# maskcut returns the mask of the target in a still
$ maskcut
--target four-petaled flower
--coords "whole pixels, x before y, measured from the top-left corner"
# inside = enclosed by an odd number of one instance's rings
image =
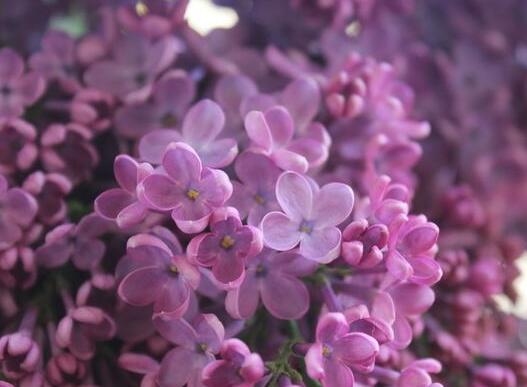
[[[164,356],[159,371],[157,381],[161,387],[181,387],[185,385],[195,387],[202,386],[202,370],[209,363],[215,360],[214,355],[219,352],[225,335],[224,327],[216,316],[212,314],[200,314],[193,319],[191,324],[184,319],[174,320],[167,320],[160,318],[154,319],[154,323],[159,333],[166,339],[177,346]]]
[[[276,196],[279,204],[284,212],[271,212],[264,217],[261,224],[265,244],[269,247],[281,251],[290,250],[300,243],[300,254],[307,258],[322,263],[328,263],[337,258],[340,252],[341,232],[336,226],[344,221],[351,213],[354,201],[353,191],[350,187],[342,183],[331,183],[319,188],[316,183],[295,172],[284,172],[279,178],[276,185]]]
[[[226,173],[220,170],[204,168],[198,155],[191,147],[184,143],[172,143],[168,147],[163,157],[162,164],[163,170],[146,177],[141,184],[144,191],[144,197],[148,204],[154,209],[162,211],[171,211],[172,218],[183,232],[190,233],[196,233],[202,231],[207,225],[211,214],[213,210],[223,205],[232,193],[232,185]]]
[[[123,278],[118,288],[118,294],[125,302],[137,306],[153,305],[154,316],[169,316],[173,318],[181,318],[187,310],[189,305],[191,294],[198,286],[200,278],[198,269],[189,263],[176,238],[172,238],[171,248],[159,238],[145,234],[140,234],[131,238],[128,242],[127,256],[119,263],[117,270],[117,276]]]
[[[211,232],[199,235],[192,239],[188,247],[188,253],[192,260],[201,266],[208,267],[212,267],[212,271],[215,278],[222,283],[229,284],[241,279],[244,274],[245,264],[247,260],[260,252],[263,246],[261,232],[258,228],[251,226],[247,226],[243,225],[239,217],[237,210],[232,207],[227,207],[215,211],[212,216],[210,224]]]
[[[379,344],[373,337],[361,332],[351,332],[345,316],[341,313],[327,313],[321,317],[316,329],[316,341],[309,349],[306,355],[307,372],[310,377],[320,381],[324,387],[349,387],[354,385],[354,376],[352,370],[364,373],[371,372],[375,363],[375,358],[379,351]]]
[[[233,317],[241,319],[248,319],[256,312],[260,298],[268,311],[274,316],[281,319],[299,319],[306,313],[309,307],[309,293],[307,287],[298,277],[308,275],[316,269],[316,263],[306,259],[296,252],[289,252],[277,253],[267,248],[258,255],[249,261],[244,280],[237,288],[229,290],[226,300],[226,309]]]

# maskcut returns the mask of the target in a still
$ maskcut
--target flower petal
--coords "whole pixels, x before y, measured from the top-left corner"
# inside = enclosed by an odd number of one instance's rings
[[[288,111],[283,106],[276,106],[267,110],[264,115],[267,126],[269,129],[272,137],[273,145],[279,147],[285,147],[291,140],[294,133],[294,123]]]
[[[185,116],[182,129],[183,139],[190,144],[199,148],[200,145],[208,144],[216,138],[222,130],[225,123],[225,116],[220,106],[211,100],[205,99],[192,106]]]
[[[305,177],[295,172],[284,172],[278,179],[276,186],[276,197],[283,211],[293,220],[305,220],[311,218],[311,212],[313,204],[313,195],[311,187],[309,183]]]
[[[139,142],[138,149],[141,160],[155,164],[161,164],[164,153],[169,143],[181,141],[181,136],[179,132],[175,130],[165,129],[158,129],[144,135]]]
[[[341,233],[339,229],[335,227],[329,227],[324,229],[312,231],[310,234],[303,237],[300,244],[300,253],[306,258],[322,263],[328,263],[337,258],[340,252]]]
[[[160,296],[164,288],[167,278],[161,271],[159,267],[153,266],[155,267],[146,267],[135,270],[126,275],[121,282],[118,288],[118,294],[124,301],[130,304],[140,306],[147,305],[157,300]],[[144,290],[148,288],[148,292]]]
[[[370,372],[373,368],[376,356],[379,350],[379,345],[373,337],[361,332],[354,332],[345,335],[337,340],[333,347],[335,356],[346,365],[355,369],[361,372]]]
[[[167,174],[182,187],[187,188],[187,185],[199,179],[202,171],[202,164],[200,159],[195,150],[186,144],[180,142],[178,143],[173,143],[169,145],[163,157],[162,164]]]
[[[300,227],[299,223],[291,221],[288,216],[280,212],[271,212],[264,216],[261,225],[264,241],[266,245],[276,250],[285,251],[292,249],[299,243],[301,235],[299,228]]]
[[[147,177],[146,177],[142,184],[144,188],[144,197],[151,206],[158,210],[165,211],[170,210],[178,206],[184,199],[184,192],[182,192],[181,188],[177,186],[175,182],[167,176],[159,174],[153,174]]]
[[[276,317],[282,319],[291,320],[300,318],[306,313],[309,308],[309,294],[304,283],[298,279],[285,273],[279,274],[270,273],[262,279],[261,288],[262,301],[271,314]]]
[[[253,142],[259,147],[266,151],[270,151],[273,144],[273,141],[270,130],[268,126],[263,113],[259,111],[250,111],[245,117],[245,127],[248,135],[252,142]]]
[[[231,316],[238,319],[247,319],[255,313],[259,302],[259,298],[258,281],[253,273],[248,271],[243,282],[242,282],[240,286],[230,290],[227,294],[225,302],[226,309]]]
[[[316,196],[314,200],[312,215],[312,220],[315,221],[315,228],[325,228],[331,226],[335,226],[343,222],[351,213],[354,202],[354,195],[352,190],[348,185],[341,183],[330,183],[322,187]]]

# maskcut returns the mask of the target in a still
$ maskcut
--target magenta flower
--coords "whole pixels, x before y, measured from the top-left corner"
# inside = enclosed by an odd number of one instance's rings
[[[37,370],[41,355],[39,346],[25,330],[0,337],[0,360],[2,373],[7,377],[14,380],[19,379]]]
[[[20,243],[26,241],[22,240],[16,245],[6,250],[0,251],[0,283],[9,288],[13,288],[17,287],[23,289],[27,289],[33,286],[37,278],[37,266],[35,260],[35,255],[32,249],[26,246],[25,243]],[[29,245],[31,241],[27,241]]]
[[[403,280],[408,279],[413,282],[426,285],[432,285],[439,281],[442,275],[442,271],[438,262],[433,259],[437,249],[436,243],[439,233],[438,227],[433,223],[427,221],[426,217],[422,216],[413,216],[407,219],[402,216],[399,221],[391,225],[392,229],[388,243],[387,268],[396,278]]]
[[[37,216],[39,221],[48,225],[52,225],[61,221],[66,217],[67,211],[65,200],[65,196],[71,192],[72,184],[69,179],[62,175],[57,173],[52,173],[46,174],[41,171],[36,171],[27,177],[22,185],[24,189],[35,197],[39,205]]]
[[[24,74],[24,63],[22,59],[16,52],[9,48],[4,48],[0,50],[0,117],[4,118],[17,117],[21,115],[26,107],[32,104],[43,94],[45,87],[44,79],[35,73],[30,73]]]
[[[84,80],[88,86],[116,96],[128,102],[137,102],[146,100],[151,94],[153,84],[157,76],[173,62],[179,49],[177,40],[172,37],[163,38],[153,43],[141,35],[127,35],[115,43],[113,53],[113,60],[105,60],[92,64],[84,74]]]
[[[139,147],[139,151],[142,159],[159,165],[164,151],[168,143],[180,141],[184,142],[192,147],[200,157],[204,165],[208,167],[217,168],[225,167],[233,161],[238,152],[236,140],[229,138],[217,139],[223,129],[225,121],[225,117],[221,107],[211,100],[205,99],[192,106],[185,116],[182,126],[181,134],[174,130],[156,130],[144,136],[141,140]]]
[[[105,341],[111,339],[115,333],[115,323],[107,314],[97,307],[87,306],[83,306],[75,308],[71,308],[63,319],[58,324],[55,338],[58,346],[62,348],[66,348],[76,357],[82,360],[88,360],[92,358],[95,352],[95,342],[100,341]]]
[[[42,150],[40,156],[46,170],[50,172],[56,172],[64,174],[74,182],[88,178],[99,160],[97,151],[90,142],[92,135],[88,129],[77,124],[72,124],[67,125],[57,124],[50,125],[44,132],[41,137]]]
[[[143,202],[138,199],[138,185],[149,175],[153,172],[153,168],[147,163],[138,163],[132,158],[126,155],[119,155],[115,158],[114,165],[114,174],[120,188],[110,189],[102,193],[96,198],[94,206],[97,213],[103,218],[115,221],[120,228],[125,228],[136,225],[143,221],[148,214],[147,206]]]
[[[329,313],[321,317],[317,325],[316,334],[316,341],[309,349],[306,355],[306,363],[308,375],[312,378],[320,381],[324,387],[348,387],[354,385],[354,376],[352,370],[364,373],[371,372],[375,363],[375,358],[380,349],[377,341],[370,336],[360,332],[349,333],[349,326],[344,315],[340,313]]]
[[[249,319],[257,310],[260,298],[268,311],[277,318],[291,320],[300,318],[309,310],[309,293],[307,287],[298,277],[308,275],[316,269],[316,263],[306,259],[296,252],[289,252],[277,253],[269,249],[266,249],[249,261],[243,282],[237,287],[229,291],[225,302],[227,311],[235,318],[244,319]]]
[[[32,166],[38,155],[38,150],[35,144],[35,140],[37,135],[36,129],[30,124],[18,118],[13,118],[9,119],[0,119],[0,173],[9,174],[18,170],[23,171],[28,169]]]
[[[248,135],[252,142],[253,149],[260,151],[271,158],[281,169],[295,171],[301,173],[305,173],[309,167],[309,162],[303,154],[297,152],[297,149],[300,145],[293,141],[294,131],[294,123],[288,111],[284,107],[276,106],[267,110],[263,113],[258,111],[252,111],[247,114],[245,118],[245,126]]]
[[[278,204],[276,200],[275,189],[276,182],[280,174],[280,170],[271,159],[264,155],[250,152],[243,152],[236,160],[234,167],[237,175],[241,182],[233,182],[233,194],[228,203],[234,205],[239,211],[243,218],[247,217],[247,223],[255,226],[259,225],[264,215],[279,208]]]
[[[388,241],[388,228],[382,224],[377,224],[369,225],[367,219],[360,219],[349,224],[343,231],[342,256],[350,265],[362,268],[370,268],[375,266],[383,260],[383,250],[386,246]]]
[[[220,352],[221,360],[217,360],[210,363],[203,369],[203,385],[210,387],[250,387],[255,385],[264,375],[264,365],[260,356],[256,353],[251,353],[249,349],[245,343],[237,339],[230,339],[223,342]]]
[[[322,263],[327,263],[337,258],[340,252],[341,232],[336,226],[344,221],[351,213],[354,201],[353,190],[348,186],[341,183],[330,183],[320,188],[313,182],[308,181],[304,176],[294,172],[284,172],[278,179],[276,187],[276,196],[279,204],[284,212],[271,212],[264,217],[261,224],[265,244],[273,249],[281,251],[290,250],[300,243],[300,254],[307,258]]]
[[[491,363],[476,368],[473,383],[472,381],[471,387],[512,387],[519,386],[515,373],[509,368],[499,364]]]
[[[144,102],[134,104],[126,105],[117,111],[115,119],[115,124],[118,131],[121,135],[130,138],[138,138],[155,130],[160,128],[169,129],[179,126],[184,114],[187,110],[196,93],[194,81],[184,72],[180,70],[174,70],[165,74],[154,86],[151,100]],[[143,160],[160,163],[160,158],[168,142],[160,142],[163,147],[158,153],[152,155],[157,162],[143,157]]]
[[[192,260],[204,267],[211,267],[215,278],[219,281],[226,284],[232,283],[241,279],[244,274],[245,265],[246,261],[260,252],[263,246],[261,231],[255,227],[243,225],[235,208],[231,207],[217,210],[212,214],[210,224],[211,232],[199,235],[192,239],[188,246],[188,253]]]
[[[202,386],[202,370],[209,363],[215,360],[214,355],[220,351],[225,334],[224,327],[214,314],[200,314],[193,319],[192,324],[182,319],[178,320],[165,320],[158,318],[154,320],[157,330],[166,339],[177,346],[165,355],[162,361],[157,381],[160,387],[197,387]]]
[[[48,268],[53,268],[61,266],[71,259],[76,268],[83,270],[90,270],[97,266],[103,257],[106,251],[106,247],[102,240],[99,239],[102,235],[110,230],[110,223],[95,214],[91,214],[82,218],[78,225],[68,223],[60,225],[47,233],[45,243],[36,249],[36,258],[39,264]]]
[[[76,49],[74,39],[62,31],[52,31],[46,33],[42,40],[42,50],[32,55],[30,59],[30,65],[33,70],[48,81],[57,81],[64,90],[68,92],[73,93],[80,88],[79,71],[76,64]]]
[[[31,225],[38,211],[38,205],[35,199],[23,189],[17,188],[10,188],[9,190],[7,180],[0,174],[0,250],[5,250],[22,238],[24,229]]]
[[[183,143],[174,143],[169,145],[163,157],[162,164],[165,173],[154,173],[143,180],[144,195],[145,199],[152,208],[162,211],[170,211],[173,219],[181,230],[187,233],[194,233],[202,231],[207,225],[210,215],[214,209],[222,206],[232,193],[232,185],[227,175],[223,171],[203,167],[200,159],[196,152],[189,146]]]
[[[139,7],[136,5],[124,5],[118,8],[117,13],[117,20],[127,29],[131,31],[139,32],[149,37],[158,38],[167,35],[174,29],[183,22],[186,8],[189,0],[163,1],[165,0],[146,0],[141,2]]]
[[[96,134],[98,134],[110,128],[112,124],[115,101],[112,95],[95,89],[81,89],[74,95],[70,108],[70,113],[72,121],[89,128]]]
[[[198,286],[200,278],[198,270],[189,263],[178,242],[170,247],[160,239],[146,234],[140,234],[131,238],[128,242],[127,255],[120,263],[118,267],[118,277],[123,277],[118,289],[119,296],[127,303],[138,306],[153,304],[154,316],[168,316],[172,318],[181,318],[185,313],[189,305],[191,294]],[[145,286],[149,289],[146,293]]]

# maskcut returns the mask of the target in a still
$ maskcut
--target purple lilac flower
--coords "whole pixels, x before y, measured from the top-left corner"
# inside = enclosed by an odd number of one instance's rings
[[[341,183],[330,183],[320,188],[303,176],[294,172],[284,172],[278,179],[276,187],[276,196],[279,204],[284,212],[271,212],[264,217],[261,224],[265,245],[280,251],[290,250],[300,243],[300,254],[307,258],[322,263],[327,263],[337,258],[340,252],[341,232],[336,226],[344,221],[351,213],[354,201],[353,192],[349,186]]]
[[[229,284],[239,282],[243,277],[245,273],[245,262],[258,254],[262,250],[263,246],[261,232],[257,227],[243,225],[235,208],[231,207],[216,210],[212,215],[210,222],[211,232],[199,235],[193,238],[187,247],[187,251],[192,260],[203,267],[211,267],[213,273],[215,278],[222,283]]]
[[[145,178],[153,172],[153,167],[146,163],[140,164],[130,157],[126,155],[120,155],[115,158],[114,165],[114,175],[120,187],[108,190],[102,193],[96,198],[94,206],[97,214],[106,219],[115,220],[119,227],[124,228],[136,225],[143,221],[148,214],[147,206],[138,198],[138,186]]]
[[[171,248],[160,239],[146,234],[140,234],[131,238],[128,242],[127,255],[118,265],[118,277],[122,277],[118,290],[119,296],[127,303],[138,306],[153,304],[153,310],[154,316],[165,316],[171,318],[181,318],[187,310],[193,290],[197,288],[200,278],[199,272],[188,260],[175,238]],[[145,285],[150,290],[145,293]]]
[[[46,33],[42,40],[42,50],[32,55],[29,62],[32,69],[48,81],[57,81],[64,90],[70,93],[76,92],[80,87],[79,71],[76,61],[76,49],[74,39],[64,32],[52,30]]]
[[[9,174],[19,171],[23,171],[27,170],[32,166],[38,155],[38,150],[35,144],[35,140],[37,135],[36,129],[30,124],[18,118],[13,118],[9,119],[0,119],[0,173]]]
[[[20,243],[16,245],[0,252],[0,283],[9,288],[19,287],[17,288],[27,289],[33,286],[37,278],[37,269],[35,259],[35,255],[32,249],[26,246],[25,243]]]
[[[164,173],[155,173],[145,178],[141,184],[144,190],[144,198],[152,208],[162,211],[171,211],[172,218],[180,229],[187,233],[194,233],[202,231],[207,225],[211,214],[214,209],[222,206],[232,193],[232,185],[224,171],[202,167],[202,163],[196,152],[189,146],[183,143],[171,143],[164,154],[162,162]]]
[[[411,363],[411,364],[403,369],[397,381],[397,387],[410,386],[442,387],[442,384],[438,383],[433,383],[429,373],[439,373],[441,370],[441,365],[436,359],[421,359]]]
[[[268,156],[283,170],[290,170],[305,174],[310,165],[309,161],[306,155],[310,153],[316,153],[316,150],[311,151],[310,147],[317,148],[320,144],[314,140],[304,139],[293,140],[294,130],[294,123],[288,111],[284,107],[276,106],[267,110],[263,113],[258,111],[252,111],[247,114],[245,118],[245,127],[248,135],[252,142],[252,149]]]
[[[190,387],[197,387],[202,385],[202,370],[206,365],[215,360],[214,355],[220,351],[224,336],[224,327],[214,314],[199,314],[190,323],[185,320],[164,320],[159,318],[155,319],[156,328],[163,337],[177,346],[165,355],[162,361],[157,381],[161,387],[182,387],[186,384]]]
[[[0,174],[0,249],[4,250],[8,248],[18,241],[23,235],[23,229],[31,225],[38,211],[38,205],[35,199],[23,189],[17,188],[8,188],[8,183],[5,177]]]
[[[21,115],[26,107],[34,103],[43,94],[45,87],[44,79],[35,73],[31,72],[24,75],[24,62],[20,56],[13,50],[9,48],[4,48],[0,50],[0,118],[7,118],[17,117]]]
[[[95,89],[82,89],[75,93],[70,108],[70,113],[72,121],[89,128],[91,130],[96,134],[98,134],[110,128],[112,124],[113,112],[115,105],[115,100],[112,95]]]
[[[411,216],[406,222],[403,217],[398,225],[393,225],[388,244],[387,267],[390,272],[399,279],[409,279],[413,282],[428,285],[432,285],[438,281],[441,277],[442,273],[440,265],[433,258],[437,248],[436,244],[439,233],[438,227],[434,224],[427,221],[426,217],[422,216]]]
[[[0,362],[2,365],[2,373],[11,379],[19,379],[36,370],[41,356],[39,347],[27,332],[17,332],[12,334],[3,336],[0,339]]]
[[[185,116],[182,125],[181,135],[178,131],[172,130],[156,130],[144,136],[141,140],[139,146],[140,155],[142,159],[155,164],[159,164],[164,151],[168,143],[181,141],[186,143],[194,149],[200,157],[205,166],[213,168],[218,168],[225,167],[233,161],[238,152],[237,144],[235,140],[230,138],[217,139],[223,129],[225,121],[225,117],[221,107],[211,100],[205,99],[192,106]]]
[[[36,171],[27,177],[23,183],[23,187],[26,191],[34,196],[38,203],[38,210],[37,217],[40,222],[49,225],[53,225],[63,220],[67,214],[67,208],[64,199],[70,192],[72,188],[72,184],[69,179],[63,175],[56,173],[45,173],[41,171]]]
[[[349,333],[349,326],[344,315],[340,313],[328,313],[323,316],[317,325],[316,336],[316,341],[310,348],[306,356],[306,365],[309,376],[321,382],[324,387],[342,387],[353,386],[354,380],[353,370],[365,373],[370,372],[373,368],[379,348],[377,341],[370,336],[359,332]]]
[[[84,81],[88,86],[116,96],[127,102],[137,102],[146,100],[150,96],[155,78],[173,62],[179,50],[177,40],[173,37],[165,37],[153,43],[141,35],[127,35],[115,43],[112,60],[102,60],[91,65],[84,74]]]
[[[78,224],[66,223],[58,226],[47,233],[45,243],[38,248],[35,252],[38,263],[44,267],[53,268],[61,266],[71,259],[74,265],[80,270],[89,270],[96,267],[106,252],[106,246],[99,238],[111,229],[109,222],[106,221],[95,214],[91,214],[82,218]]]
[[[210,387],[234,387],[251,386],[258,382],[263,377],[264,371],[264,365],[260,356],[255,353],[251,353],[246,344],[237,339],[230,339],[224,341],[220,350],[220,355],[223,360],[217,360],[207,365],[203,371],[203,385]]]
[[[41,141],[42,147],[40,156],[46,170],[50,172],[56,172],[64,174],[74,182],[88,178],[99,159],[98,153],[90,142],[92,135],[88,129],[77,124],[72,123],[67,125],[55,124],[50,125],[44,132],[41,137]]]
[[[264,155],[251,152],[245,152],[237,157],[234,167],[237,176],[241,182],[233,181],[233,194],[228,203],[237,208],[243,218],[247,218],[247,223],[255,226],[259,225],[264,215],[279,208],[276,200],[275,189],[276,182],[280,174],[280,170],[271,159]]]
[[[309,310],[309,293],[305,284],[298,278],[312,273],[316,268],[316,263],[306,259],[296,252],[289,252],[277,253],[267,248],[248,262],[245,277],[239,286],[229,291],[225,302],[227,310],[234,318],[247,319],[254,315],[259,305],[260,298],[266,309],[274,316],[281,319],[299,319]]]
[[[174,70],[167,73],[159,80],[155,84],[152,93],[152,97],[149,101],[140,103],[125,105],[116,112],[115,123],[120,134],[126,137],[133,138],[141,138],[142,135],[150,133],[156,130],[163,132],[160,128],[167,129],[167,133],[174,134],[168,130],[179,126],[183,116],[196,94],[195,85],[191,77],[182,71]],[[148,154],[155,159],[142,156],[143,160],[159,163],[163,148],[160,153],[153,154],[153,152]],[[162,142],[162,145],[166,146],[167,142]],[[200,126],[199,122],[194,125]],[[174,138],[170,141],[176,141]]]
[[[115,332],[115,326],[114,322],[105,312],[98,308],[89,306],[83,306],[79,307],[74,307],[69,309],[66,316],[58,323],[55,339],[59,347],[68,349],[76,358],[83,360],[88,360],[93,357],[95,350],[95,342],[108,340],[114,336]]]

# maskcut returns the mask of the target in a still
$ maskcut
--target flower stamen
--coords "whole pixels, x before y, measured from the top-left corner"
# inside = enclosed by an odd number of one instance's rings
[[[221,244],[221,247],[225,249],[229,249],[235,244],[235,240],[230,236],[227,235],[223,237],[220,244]]]

